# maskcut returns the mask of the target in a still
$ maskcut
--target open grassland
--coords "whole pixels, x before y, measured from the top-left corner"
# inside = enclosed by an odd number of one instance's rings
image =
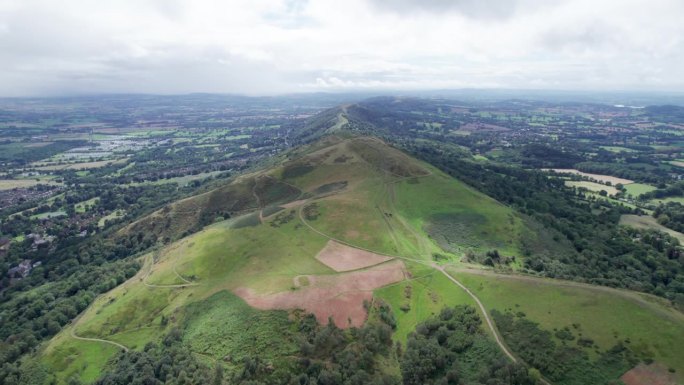
[[[397,321],[397,328],[394,334],[395,339],[405,345],[408,334],[414,331],[417,324],[434,315],[439,314],[442,308],[462,304],[476,306],[473,300],[467,293],[447,279],[444,275],[433,269],[422,267],[417,267],[413,270],[414,278],[375,291],[374,295],[390,305]]]
[[[416,230],[427,233],[429,237],[446,251],[459,254],[468,249],[479,251],[498,249],[503,252],[517,254],[520,231],[524,225],[511,209],[476,191],[462,183],[435,170],[431,176],[404,180],[396,184],[394,190],[397,214],[405,218]]]
[[[652,356],[655,360],[675,369],[680,380],[684,379],[684,362],[681,358],[682,346],[684,346],[684,315],[662,304],[663,300],[637,293],[547,279],[492,274],[451,270],[450,273],[463,283],[478,296],[488,310],[523,312],[529,320],[539,323],[542,329],[553,331],[568,327],[586,338],[593,340],[597,348],[602,351],[612,348],[616,343],[626,341],[630,348],[643,354]]]
[[[639,152],[636,150],[624,147],[616,146],[598,146],[601,148],[608,151],[618,153],[623,152],[630,153]]]
[[[656,187],[651,185],[639,183],[632,183],[624,186],[627,194],[634,196],[632,197],[637,197],[643,194],[653,191],[657,189]]]
[[[56,182],[45,180],[40,180],[40,181],[33,179],[0,179],[0,190],[9,190],[17,188],[26,188],[35,186],[39,184],[57,185],[61,184]]]
[[[566,181],[565,184],[568,187],[584,188],[590,191],[595,192],[606,191],[608,195],[615,196],[619,191],[614,187],[601,184],[593,182],[583,181]]]
[[[583,176],[597,181],[603,183],[609,182],[613,185],[620,184],[626,185],[634,182],[634,181],[627,179],[610,176],[606,175],[587,173],[574,169],[550,169],[558,173],[573,174]]]
[[[56,383],[62,384],[66,384],[72,376],[79,378],[85,383],[90,383],[95,381],[99,377],[109,358],[110,358],[120,350],[116,347],[108,344],[77,340],[71,337],[68,332],[68,329],[63,331],[52,339],[49,346],[42,354],[42,362],[53,375]]]
[[[101,228],[105,226],[107,220],[112,220],[121,218],[125,216],[125,211],[123,210],[115,210],[115,211],[105,216],[101,217],[98,221],[98,227],[102,227]]]
[[[627,214],[622,216],[621,215],[619,225],[629,226],[640,229],[648,229],[657,230],[668,234],[673,237],[678,239],[681,244],[684,244],[684,234],[681,233],[668,228],[658,223],[656,219],[651,216],[641,215],[643,216]]]
[[[203,180],[220,175],[225,171],[213,171],[211,172],[201,173],[193,175],[189,175],[183,176],[164,179],[159,179],[154,181],[134,182],[123,186],[157,185],[172,183],[176,183],[181,186],[184,186],[194,181],[199,180]]]
[[[650,203],[658,204],[670,202],[677,202],[684,205],[684,197],[666,197],[668,198],[650,200]]]
[[[99,168],[107,166],[125,164],[128,160],[124,158],[125,159],[108,160],[74,163],[60,164],[44,165],[44,163],[37,163],[35,169],[41,171],[71,170],[85,170]]]

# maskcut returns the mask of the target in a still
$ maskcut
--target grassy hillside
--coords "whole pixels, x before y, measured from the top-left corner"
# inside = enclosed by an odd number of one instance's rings
[[[577,347],[577,338],[585,338],[594,342],[584,350],[592,357],[611,348],[622,341],[637,353],[663,363],[669,367],[675,369],[680,381],[684,381],[684,363],[681,359],[681,348],[684,344],[684,317],[681,313],[662,305],[662,299],[632,292],[554,280],[453,270],[450,272],[475,293],[489,310],[523,312],[527,319],[539,323],[541,328],[555,333],[566,328],[575,334],[575,339],[566,343]],[[562,339],[554,337],[557,343],[564,343]]]
[[[246,354],[262,354],[277,371],[292,365],[291,356],[297,345],[288,321],[300,308],[313,313],[321,324],[331,319],[340,327],[364,324],[369,304],[380,298],[389,305],[396,324],[394,339],[403,343],[416,325],[446,306],[475,303],[471,296],[433,267],[434,261],[461,266],[464,253],[483,255],[496,248],[503,256],[522,258],[521,243],[537,231],[511,209],[374,138],[330,137],[288,153],[288,160],[272,168],[241,177],[225,187],[175,203],[123,229],[119,235],[123,240],[153,235],[162,245],[143,257],[145,264],[137,276],[97,299],[75,323],[52,340],[42,352],[41,359],[56,375],[59,384],[75,374],[85,381],[95,379],[118,349],[108,340],[137,351],[175,329],[192,353],[211,363],[219,362],[230,372],[238,371]],[[332,246],[341,260],[355,262],[354,269],[337,269],[319,255]],[[97,360],[88,353],[98,348]],[[627,317],[628,306],[619,313]],[[647,312],[644,317],[658,317]],[[667,352],[657,357],[668,358]]]

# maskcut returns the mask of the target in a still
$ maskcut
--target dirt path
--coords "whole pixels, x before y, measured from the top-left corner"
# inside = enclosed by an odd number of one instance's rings
[[[264,224],[263,210],[260,199],[257,193],[256,194],[257,180],[255,176],[254,181],[254,185],[252,189],[252,195],[253,195],[255,199],[257,204],[257,208],[259,211],[259,216],[260,224]]]
[[[476,302],[485,318],[486,321],[489,328],[492,332],[494,336],[496,342],[502,350],[513,362],[517,362],[516,358],[508,349],[502,341],[497,330],[488,314],[487,310],[477,296],[472,292],[468,288],[445,271],[444,267],[434,264],[432,266],[439,271],[451,281],[457,285],[473,298],[474,301]]]
[[[129,348],[119,343],[113,341],[97,338],[90,338],[78,336],[75,331],[77,325],[80,319],[84,313],[83,313],[77,317],[71,322],[70,331],[70,336],[77,340],[93,342],[104,343],[112,345],[117,347],[127,352],[129,351]],[[93,301],[93,305],[99,298],[103,295],[101,295]]]
[[[179,279],[187,283],[181,284],[151,284],[147,282],[148,277],[151,275],[153,266],[154,266],[154,261],[146,261],[151,263],[149,263],[149,269],[143,278],[142,282],[145,286],[153,288],[180,288],[185,287],[196,286],[199,284],[190,281],[181,276],[176,270],[176,261],[173,262],[173,271]]]

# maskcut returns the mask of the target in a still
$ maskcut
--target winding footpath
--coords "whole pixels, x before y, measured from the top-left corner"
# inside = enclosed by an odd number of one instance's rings
[[[112,341],[103,339],[95,338],[82,337],[77,335],[75,329],[79,320],[84,313],[80,314],[72,323],[70,329],[70,335],[73,339],[84,341],[104,343],[109,344],[128,352],[129,348],[119,343]],[[97,297],[93,303],[99,299]]]

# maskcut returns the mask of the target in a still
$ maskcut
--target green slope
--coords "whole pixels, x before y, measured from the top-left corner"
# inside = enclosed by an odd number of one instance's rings
[[[285,328],[288,314],[295,310],[255,310],[234,294],[249,292],[257,296],[281,295],[331,287],[348,273],[338,273],[315,258],[331,239],[359,248],[395,257],[404,264],[404,280],[375,290],[374,296],[390,304],[398,324],[393,338],[403,342],[414,326],[447,305],[475,304],[470,296],[431,266],[437,254],[441,263],[460,265],[464,252],[482,253],[497,248],[503,255],[521,257],[521,239],[535,233],[516,212],[426,164],[416,160],[372,137],[327,138],[291,152],[287,161],[275,167],[242,177],[219,189],[175,203],[127,227],[119,235],[123,240],[142,232],[151,232],[169,244],[145,256],[145,266],[137,276],[96,300],[75,324],[54,338],[42,352],[42,361],[55,373],[60,383],[75,373],[87,382],[96,377],[117,350],[104,342],[75,341],[70,335],[114,341],[133,349],[142,349],[148,341],[157,341],[170,330],[178,327],[191,351],[209,360],[221,360],[230,371],[239,367],[239,360],[225,360],[226,356],[238,358],[249,350],[248,340],[258,341],[253,347],[268,351],[278,370],[288,366],[294,343]],[[95,345],[101,350],[98,361],[84,353]]]

